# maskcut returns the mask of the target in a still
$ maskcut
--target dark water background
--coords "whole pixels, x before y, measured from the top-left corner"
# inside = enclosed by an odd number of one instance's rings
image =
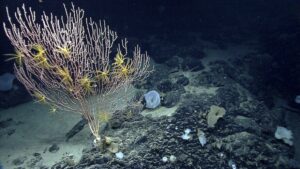
[[[171,58],[175,50],[161,56],[154,47],[154,49],[150,47],[151,44],[143,43],[143,40],[149,38],[149,36],[156,36],[163,41],[168,41],[172,45],[177,45],[183,47],[193,44],[193,37],[187,35],[194,32],[202,34],[202,38],[222,44],[230,42],[237,42],[245,40],[256,39],[261,43],[261,50],[271,55],[273,61],[269,65],[273,65],[272,70],[263,70],[259,73],[263,76],[269,74],[265,78],[266,85],[272,84],[271,88],[275,88],[281,92],[286,97],[292,97],[299,92],[300,81],[299,70],[300,61],[299,57],[300,51],[299,45],[300,41],[299,35],[300,15],[300,2],[295,0],[213,0],[209,1],[195,0],[186,1],[178,0],[148,0],[144,1],[134,0],[114,0],[110,1],[96,0],[92,0],[82,1],[76,0],[72,2],[86,11],[86,16],[91,16],[94,20],[105,19],[108,24],[122,36],[134,38],[156,61],[161,63]],[[18,6],[24,3],[39,12],[45,11],[60,15],[64,13],[62,2],[69,6],[71,1],[44,0],[40,2],[37,0],[17,1],[4,0],[0,2],[1,10],[1,22],[6,21],[6,17],[5,6],[8,6],[12,12]],[[0,54],[11,53],[13,50],[1,26],[0,31],[1,41]],[[12,63],[3,61],[7,58],[3,55],[0,59],[0,73],[8,72],[12,72]]]

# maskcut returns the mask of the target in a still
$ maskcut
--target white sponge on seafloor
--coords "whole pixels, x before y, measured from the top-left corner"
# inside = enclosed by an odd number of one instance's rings
[[[10,73],[5,73],[1,75],[0,76],[0,91],[8,91],[12,89],[13,87],[13,80],[16,78],[15,75],[14,75]]]
[[[291,146],[293,145],[293,140],[292,142],[293,137],[292,132],[286,128],[285,127],[277,126],[277,128],[275,132],[275,137],[276,139],[280,139],[284,141],[284,143],[285,143]]]
[[[144,98],[146,102],[146,108],[153,109],[157,108],[161,103],[160,100],[160,96],[158,92],[154,90],[150,91],[148,93],[144,94]]]

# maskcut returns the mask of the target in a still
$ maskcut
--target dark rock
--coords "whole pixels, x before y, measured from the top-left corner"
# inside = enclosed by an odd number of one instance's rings
[[[52,145],[51,146],[49,149],[49,152],[54,153],[58,151],[59,150],[59,146],[56,144],[54,144]]]
[[[173,83],[169,80],[165,80],[157,84],[157,89],[161,92],[166,93],[172,91],[179,91],[180,93],[184,93],[185,91],[184,86],[180,84],[174,83]]]
[[[187,160],[189,157],[189,156],[183,153],[184,154],[180,154],[178,157],[178,160],[182,162],[187,161]]]
[[[217,73],[207,72],[202,72],[195,77],[195,81],[193,85],[195,86],[199,86],[216,87],[221,87],[229,84],[229,80],[227,75]]]
[[[160,90],[160,91],[165,93],[171,91],[172,91],[173,87],[173,85],[171,81],[170,80],[166,80],[161,82],[157,85],[158,90]]]
[[[176,91],[172,92],[170,92],[166,93],[166,94],[163,98],[161,104],[161,105],[166,107],[169,108],[170,108],[176,105],[180,100],[180,93]]]
[[[217,91],[216,97],[218,100],[220,104],[221,102],[220,106],[225,108],[227,110],[231,110],[231,109],[236,107],[240,102],[240,95],[236,87],[231,85],[229,86],[220,87]]]
[[[16,165],[20,165],[24,164],[24,163],[27,159],[27,157],[25,156],[21,156],[23,157],[19,157],[13,160],[12,163],[12,164]]]
[[[248,101],[242,104],[241,105],[242,110],[238,112],[245,116],[252,117],[260,127],[261,131],[261,132],[270,134],[271,136],[274,133],[277,125],[282,122],[282,116],[278,115],[277,110],[274,110],[270,111],[266,105],[265,106],[264,102],[256,100],[250,100],[252,101]]]
[[[0,122],[0,130],[2,128],[6,128],[12,125],[13,123],[14,125],[13,119],[12,118],[8,118],[8,119],[1,121]]]
[[[112,118],[110,122],[110,125],[112,129],[117,129],[121,127],[122,123],[122,121],[121,120],[116,118]]]
[[[10,136],[15,133],[16,129],[8,129],[7,131],[7,135]]]
[[[188,71],[186,70],[195,71],[203,70],[204,68],[204,67],[200,59],[190,58],[192,57],[186,57],[181,64],[183,70]]]
[[[154,70],[146,80],[147,81],[143,84],[138,84],[141,86],[138,88],[145,88],[143,89],[153,90],[157,84],[157,82],[161,81],[161,80],[166,78],[170,72],[170,70],[167,66],[163,65],[164,66],[160,65],[156,65]]]
[[[103,164],[94,164],[90,166],[85,167],[87,168],[85,169],[110,169],[107,167],[103,166]]]
[[[109,123],[107,122],[103,122],[101,123],[99,129],[100,127],[99,132],[100,134],[104,134],[107,129],[108,129],[109,125]]]
[[[39,153],[34,153],[33,156],[36,157],[40,157],[42,155]]]
[[[107,154],[101,154],[98,148],[87,148],[89,149],[84,149],[82,153],[83,153],[81,158],[79,162],[79,163],[72,167],[73,168],[88,168],[88,166],[93,166],[94,164],[98,164],[102,166],[104,168],[108,168],[108,166],[106,165],[108,161],[112,161],[112,159],[111,155]]]
[[[73,128],[68,132],[66,133],[65,138],[66,136],[66,141],[68,141],[70,139],[82,130],[87,123],[87,120],[83,118],[78,122],[77,122]]]
[[[242,156],[248,155],[258,141],[257,136],[253,134],[246,132],[241,132],[239,133],[233,134],[228,136],[224,138],[222,138],[223,145],[225,149],[229,151],[239,157]]]
[[[42,157],[40,153],[34,153],[33,155],[33,159],[32,157],[29,161],[26,162],[26,166],[29,168],[30,168],[43,167],[39,165],[39,164],[43,158]]]
[[[189,84],[189,79],[183,75],[181,76],[180,76],[176,82],[177,84],[185,86]]]
[[[147,136],[146,135],[142,135],[142,136],[137,137],[135,140],[134,144],[141,144],[147,141]]]

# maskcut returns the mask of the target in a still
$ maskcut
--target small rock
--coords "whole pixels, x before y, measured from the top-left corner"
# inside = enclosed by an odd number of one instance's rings
[[[189,160],[190,159],[188,155],[186,154],[182,154],[184,153],[180,154],[179,154],[177,158],[178,161],[185,162]]]
[[[257,143],[257,136],[253,134],[246,132],[239,132],[241,133],[236,133],[228,136],[222,139],[223,145],[225,148],[225,149],[230,151],[236,155],[236,156],[240,157],[245,155],[249,155],[249,152],[250,154],[252,149]]]
[[[146,142],[147,140],[147,136],[145,135],[141,135],[143,136],[138,136],[135,140],[134,144],[141,144]]]
[[[246,129],[251,129],[258,132],[259,133],[260,133],[260,129],[259,125],[254,121],[256,120],[243,116],[238,116],[236,117],[235,117],[234,121],[237,125],[241,126]]]
[[[36,157],[40,157],[42,155],[39,153],[34,153],[33,156]]]
[[[86,119],[82,118],[79,122],[77,122],[73,128],[69,131],[68,132],[65,136],[66,136],[66,141],[68,141],[70,139],[82,130],[87,123],[88,123]]]
[[[8,119],[1,121],[0,122],[0,128],[6,128],[13,124],[13,119],[12,118],[8,118]]]
[[[16,129],[10,129],[7,131],[7,135],[10,136],[15,133]]]
[[[170,108],[176,105],[180,100],[180,93],[176,91],[172,92],[168,92],[163,98],[162,102],[162,106],[164,106],[168,108]]]
[[[168,92],[172,91],[173,85],[171,81],[167,80],[160,82],[157,86],[157,87],[159,90],[160,91],[165,93]]]
[[[200,59],[195,59],[191,57],[188,57],[184,59],[182,63],[182,69],[185,70],[197,71],[205,69],[204,68],[204,67]]]
[[[121,120],[114,118],[112,120],[111,118],[110,124],[112,129],[115,129],[120,128],[122,123]]]
[[[49,149],[49,152],[54,153],[58,151],[59,150],[59,146],[56,144],[54,144],[52,145],[51,146]]]
[[[12,163],[12,164],[17,165],[25,164],[23,163],[26,161],[27,157],[25,156],[21,156],[23,157],[19,157],[13,160]]]
[[[32,158],[28,161],[26,162],[26,166],[29,168],[36,168],[38,166],[42,166],[42,161],[43,159],[40,153],[35,153],[33,154],[34,158]]]
[[[176,82],[177,84],[185,86],[189,84],[189,79],[186,77],[182,75],[183,76],[180,76]]]

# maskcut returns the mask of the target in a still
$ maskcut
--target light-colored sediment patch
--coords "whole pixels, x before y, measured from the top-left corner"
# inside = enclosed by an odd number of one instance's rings
[[[149,116],[153,118],[158,118],[164,116],[171,116],[175,113],[177,108],[179,107],[177,106],[175,106],[171,108],[161,107],[160,107],[156,109],[148,109],[144,110],[141,114],[144,116]]]
[[[76,161],[80,159],[82,150],[92,141],[87,138],[89,138],[90,132],[87,127],[67,142],[66,141],[65,134],[81,119],[80,115],[64,112],[58,112],[54,114],[49,113],[49,106],[38,104],[31,102],[16,107],[1,111],[1,120],[12,118],[14,122],[21,123],[19,124],[13,124],[6,129],[15,129],[15,133],[10,136],[5,135],[0,137],[0,161],[4,168],[14,168],[19,167],[12,164],[13,159],[26,156],[26,160],[21,167],[28,168],[27,163],[34,158],[33,153],[40,153],[43,159],[40,163],[41,165],[50,166],[59,161],[65,153],[68,153],[74,155]],[[48,151],[49,147],[54,143],[58,145],[59,149],[55,154]]]
[[[218,87],[209,87],[199,86],[195,86],[187,85],[189,86],[185,86],[185,90],[189,93],[195,94],[199,95],[197,94],[210,94],[215,95],[216,93],[216,89],[217,91]]]

